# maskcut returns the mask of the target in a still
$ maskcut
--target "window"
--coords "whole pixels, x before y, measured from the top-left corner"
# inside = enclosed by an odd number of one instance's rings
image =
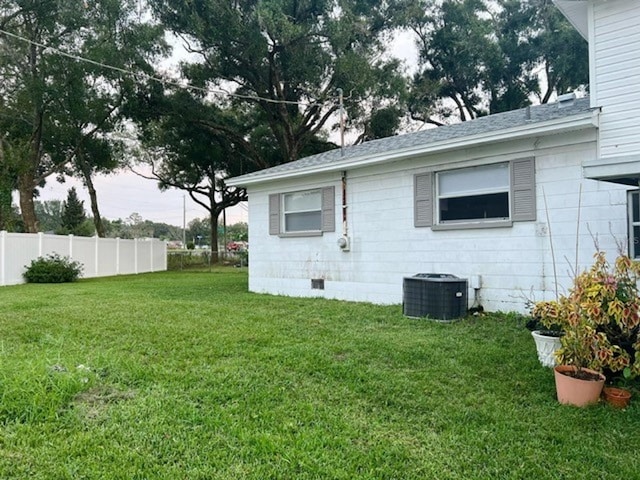
[[[629,254],[631,258],[636,259],[640,258],[640,191],[630,191],[628,198],[628,207],[629,211],[628,215],[629,219]]]
[[[438,206],[437,210],[439,223],[476,220],[484,221],[491,220],[508,220],[510,215],[509,202],[510,177],[508,163],[499,164],[441,172],[437,174]]]
[[[460,169],[424,173],[416,175],[414,179],[414,223],[416,227],[432,227],[437,229],[456,228],[476,228],[511,225],[514,221],[532,221],[536,219],[535,189],[535,167],[533,157],[506,162]]]
[[[323,232],[335,231],[335,187],[324,187],[315,189],[269,195],[269,231],[270,235],[291,236],[319,235]]]
[[[288,193],[281,195],[284,224],[284,232],[321,231],[321,192],[319,189],[292,193]]]

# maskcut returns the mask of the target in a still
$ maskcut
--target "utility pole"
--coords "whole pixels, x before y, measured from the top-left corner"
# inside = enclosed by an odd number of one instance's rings
[[[186,248],[186,198],[184,194],[183,195],[183,248]]]
[[[339,104],[340,126],[341,150],[341,156],[344,156],[344,139],[345,121],[344,117],[343,96],[343,91],[342,87],[337,89],[339,96]]]

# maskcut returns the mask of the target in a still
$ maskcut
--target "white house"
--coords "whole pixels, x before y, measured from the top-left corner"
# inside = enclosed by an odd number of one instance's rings
[[[469,306],[478,302],[487,310],[526,311],[526,301],[553,297],[568,286],[573,269],[589,266],[596,244],[612,258],[621,248],[640,258],[640,201],[637,188],[640,175],[640,122],[634,117],[640,105],[640,2],[633,0],[557,0],[557,5],[590,43],[590,94],[589,98],[561,97],[558,102],[490,116],[450,126],[382,139],[309,157],[291,163],[228,180],[229,184],[248,188],[251,255],[249,271],[250,291],[297,296],[314,296],[388,304],[403,302],[403,278],[419,273],[447,273],[469,279]]]

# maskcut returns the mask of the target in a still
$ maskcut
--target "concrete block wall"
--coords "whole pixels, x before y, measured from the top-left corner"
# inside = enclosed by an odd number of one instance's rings
[[[421,272],[450,273],[463,278],[479,275],[483,281],[479,299],[487,310],[526,312],[526,300],[553,298],[557,276],[559,291],[564,291],[570,283],[577,249],[579,269],[588,267],[595,249],[595,236],[600,248],[615,255],[618,242],[626,240],[627,230],[626,187],[583,179],[582,162],[596,158],[595,129],[586,132],[511,142],[484,148],[453,152],[347,171],[348,231],[352,250],[343,253],[336,243],[342,233],[340,173],[317,175],[303,180],[274,182],[249,189],[249,214],[251,254],[249,287],[251,291],[298,296],[317,296],[386,304],[402,303],[402,278]],[[506,161],[529,156],[536,157],[537,220],[530,222],[515,222],[510,227],[438,231],[413,226],[413,175],[420,172]],[[329,186],[336,186],[336,232],[327,232],[317,237],[282,238],[267,234],[268,194]],[[311,289],[312,278],[325,279],[325,290]],[[554,244],[555,264],[551,254],[550,238]],[[473,301],[474,291],[469,289],[469,300]]]

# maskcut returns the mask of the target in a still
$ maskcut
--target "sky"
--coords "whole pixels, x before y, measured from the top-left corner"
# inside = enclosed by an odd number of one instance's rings
[[[94,182],[98,198],[98,205],[102,216],[110,220],[125,219],[133,213],[138,213],[145,220],[180,226],[196,218],[206,218],[209,212],[192,200],[187,193],[173,188],[161,193],[157,186],[157,182],[143,178],[130,171],[122,171],[109,175],[100,175],[95,177]],[[84,204],[86,211],[90,214],[90,204],[88,192],[81,182],[68,177],[64,183],[57,183],[55,176],[51,176],[44,187],[40,191],[39,201],[66,199],[68,190],[75,186],[79,198]],[[390,49],[392,55],[405,61],[406,66],[417,64],[417,55],[413,41],[407,33],[396,37]],[[227,210],[227,225],[248,221],[247,205],[243,203]],[[177,47],[173,57],[180,56],[180,49]]]

